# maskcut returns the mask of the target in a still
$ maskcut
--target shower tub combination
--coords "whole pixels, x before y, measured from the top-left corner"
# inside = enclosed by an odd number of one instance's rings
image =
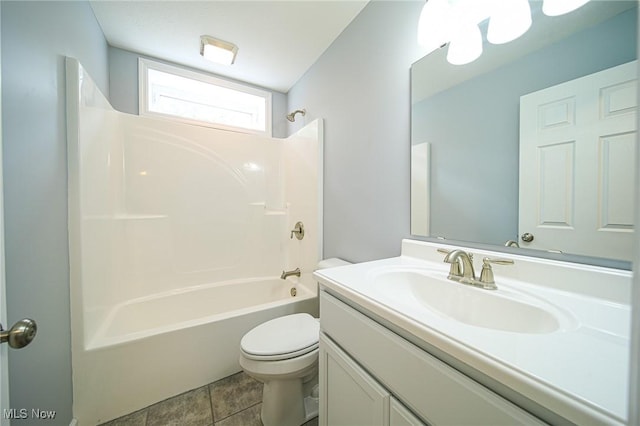
[[[74,416],[80,424],[98,424],[240,371],[238,360],[240,338],[251,328],[273,317],[300,312],[318,314],[317,285],[310,277],[321,255],[322,122],[317,120],[286,140],[238,133],[115,112],[76,59],[67,58],[69,198],[70,282],[71,308]],[[306,233],[302,241],[289,236],[297,221],[303,221]],[[303,275],[280,280],[280,272],[300,267]]]

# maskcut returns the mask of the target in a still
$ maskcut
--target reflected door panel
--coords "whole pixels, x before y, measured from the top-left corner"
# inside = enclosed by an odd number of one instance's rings
[[[631,260],[633,248],[634,186],[634,169],[637,140],[637,60],[524,96],[520,100],[520,167],[519,234],[533,234],[533,241],[520,240],[521,247]]]

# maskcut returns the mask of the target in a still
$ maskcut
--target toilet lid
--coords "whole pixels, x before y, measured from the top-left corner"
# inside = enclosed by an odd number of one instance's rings
[[[300,313],[276,318],[266,322],[250,330],[241,340],[241,348],[243,352],[253,358],[258,357],[272,360],[289,358],[302,355],[311,351],[318,347],[319,333],[319,321],[308,314]]]

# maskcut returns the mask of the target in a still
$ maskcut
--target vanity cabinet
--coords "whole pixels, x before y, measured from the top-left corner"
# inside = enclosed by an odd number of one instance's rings
[[[374,425],[407,426],[419,426],[425,424],[420,420],[397,400],[381,385],[323,333],[321,333],[320,340],[319,368],[322,373],[320,377],[320,385],[322,394],[320,408],[320,424],[333,426]]]
[[[537,418],[470,378],[323,290],[320,295],[321,325],[320,350],[320,383],[321,395],[319,421],[320,425],[394,425],[447,424],[536,425],[545,424]]]

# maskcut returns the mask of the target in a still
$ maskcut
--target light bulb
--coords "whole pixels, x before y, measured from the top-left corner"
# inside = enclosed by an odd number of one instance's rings
[[[487,34],[487,40],[493,44],[503,44],[511,41],[523,35],[530,27],[532,23],[531,10],[527,0],[508,0],[510,1],[497,2],[490,18]]]
[[[428,0],[424,6],[419,19],[418,30],[418,43],[424,47],[430,52],[437,49],[449,41],[449,35],[450,27],[449,23],[450,15],[450,7],[447,0]]]
[[[461,65],[469,63],[478,58],[482,53],[482,36],[478,25],[472,24],[467,24],[463,26],[460,26],[454,35],[449,45],[447,56],[447,61],[452,64],[457,65]]]
[[[590,0],[544,0],[542,8],[543,13],[548,16],[557,16],[565,14],[577,9],[587,3]]]

